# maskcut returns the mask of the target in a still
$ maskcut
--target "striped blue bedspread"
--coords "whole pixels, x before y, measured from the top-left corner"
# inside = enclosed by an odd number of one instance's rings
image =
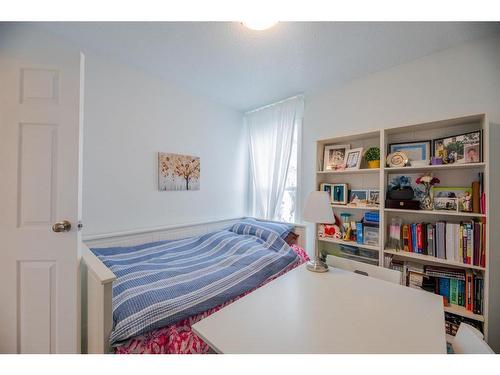
[[[300,261],[298,257],[280,236],[282,234],[250,222],[241,222],[228,229],[186,239],[153,243],[132,247],[106,248],[95,248],[91,250],[118,276],[113,285],[113,328],[110,338],[110,344],[115,345],[134,336],[169,325],[217,306],[256,287],[294,263]]]

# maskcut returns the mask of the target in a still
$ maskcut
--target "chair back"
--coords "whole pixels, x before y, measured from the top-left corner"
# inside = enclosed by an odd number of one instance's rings
[[[461,323],[458,330],[456,335],[453,340],[452,344],[453,350],[455,354],[494,354],[493,350],[492,350],[484,340],[483,334],[478,330],[470,325],[465,323]]]
[[[355,261],[348,259],[335,256],[328,254],[326,262],[329,266],[357,273],[363,275],[398,284],[401,284],[402,276],[402,272],[386,268]]]

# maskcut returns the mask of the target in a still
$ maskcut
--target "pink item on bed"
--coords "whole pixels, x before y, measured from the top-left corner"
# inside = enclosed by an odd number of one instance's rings
[[[173,325],[149,332],[145,334],[132,338],[125,343],[115,348],[115,354],[205,354],[209,352],[209,346],[191,330],[191,325],[210,315],[231,303],[293,269],[309,260],[308,256],[304,249],[296,245],[291,246],[299,257],[300,261],[286,269],[277,275],[269,279],[261,285],[239,296],[205,312],[183,320]]]

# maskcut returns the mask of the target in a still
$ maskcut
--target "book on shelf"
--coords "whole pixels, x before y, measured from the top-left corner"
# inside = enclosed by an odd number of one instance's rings
[[[484,285],[482,276],[470,271],[452,271],[445,268],[441,271],[435,270],[429,271],[426,266],[426,275],[434,279],[434,292],[442,296],[445,301],[445,305],[457,306],[462,307],[475,314],[481,315],[483,311],[483,299]]]
[[[484,279],[481,273],[469,270],[457,269],[456,268],[425,265],[415,262],[392,259],[386,258],[385,265],[389,268],[402,271],[406,282],[406,286],[431,292],[442,296],[446,306],[454,306],[459,307],[478,315],[482,315],[484,308]]]
[[[401,247],[403,251],[431,256],[445,260],[482,267],[485,267],[486,235],[486,230],[485,219],[465,221],[459,223],[440,221],[433,223],[419,223],[403,224],[401,229],[400,240]]]

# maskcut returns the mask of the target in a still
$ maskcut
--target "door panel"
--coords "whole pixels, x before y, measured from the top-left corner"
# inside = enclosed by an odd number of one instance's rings
[[[57,142],[58,128],[57,124],[21,123],[19,129],[18,167],[19,171],[18,188],[19,192],[18,199],[18,226],[41,226],[46,227],[56,220],[56,200],[57,196],[56,187],[57,178],[56,174],[57,166]]]
[[[55,329],[57,324],[54,320],[56,319],[56,311],[55,307],[56,295],[56,262],[39,261],[20,261],[18,264],[18,306],[17,310],[18,332],[19,336],[18,347],[18,353],[55,353],[56,334]],[[36,310],[36,315],[32,313]],[[38,334],[33,335],[34,331]]]
[[[79,217],[80,129],[82,125],[80,72],[83,68],[83,60],[79,51],[63,45],[57,41],[41,37],[20,27],[15,27],[13,32],[3,34],[4,39],[0,46],[0,173],[0,326],[0,353],[76,353],[78,349],[78,247],[80,237],[76,230]],[[52,232],[52,223],[66,219],[73,224],[70,232]]]

